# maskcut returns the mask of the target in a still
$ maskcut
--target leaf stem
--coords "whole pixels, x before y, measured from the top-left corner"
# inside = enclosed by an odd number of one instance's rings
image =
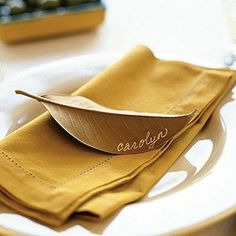
[[[52,102],[50,100],[43,97],[31,94],[21,90],[15,90],[15,93],[18,94],[26,96],[34,99],[41,102]]]

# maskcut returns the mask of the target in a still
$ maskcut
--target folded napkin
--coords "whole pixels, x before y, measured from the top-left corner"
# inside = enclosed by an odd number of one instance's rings
[[[165,61],[156,59],[148,48],[139,45],[119,61],[104,71],[78,90],[74,94],[87,97],[102,105],[115,109],[122,109],[143,112],[149,112],[175,114],[183,114],[198,109],[191,121],[183,131],[167,143],[156,149],[145,153],[130,155],[113,155],[97,151],[82,144],[69,135],[53,120],[49,114],[45,113],[0,141],[0,201],[21,213],[53,226],[60,225],[73,213],[88,217],[103,218],[109,215],[124,205],[142,198],[150,189],[164,174],[186,148],[204,125],[220,101],[235,83],[236,76],[235,72],[225,69],[214,69],[204,68],[176,61]]]

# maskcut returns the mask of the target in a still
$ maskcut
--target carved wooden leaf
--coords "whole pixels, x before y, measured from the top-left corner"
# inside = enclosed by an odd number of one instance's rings
[[[167,141],[186,126],[196,111],[187,114],[179,115],[170,115],[151,113],[146,113],[111,109],[100,105],[84,97],[78,96],[72,96],[51,94],[40,96],[33,95],[16,89],[16,93],[24,95],[40,101],[50,113],[57,122],[62,127],[75,138],[84,144],[102,151],[115,154],[130,154],[146,152],[156,148]]]

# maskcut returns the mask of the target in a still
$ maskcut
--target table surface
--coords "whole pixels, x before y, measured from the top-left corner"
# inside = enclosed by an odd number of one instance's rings
[[[117,52],[126,52],[136,45],[143,44],[151,48],[158,57],[171,59],[175,59],[194,62],[204,61],[219,66],[223,66],[224,57],[229,51],[232,46],[231,38],[224,8],[223,1],[219,0],[150,0],[145,2],[138,0],[106,0],[107,7],[106,18],[105,22],[97,29],[79,34],[38,41],[12,45],[6,45],[0,41],[0,80],[7,80],[13,78],[16,73],[33,66],[68,57],[91,53],[106,52],[112,53]],[[234,215],[209,226],[202,228],[191,233],[191,235],[234,235],[233,232],[236,232],[236,216]]]

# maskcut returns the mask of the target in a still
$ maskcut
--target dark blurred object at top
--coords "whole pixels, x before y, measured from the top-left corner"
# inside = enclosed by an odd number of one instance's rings
[[[61,7],[73,6],[83,4],[93,3],[97,3],[101,1],[98,0],[0,0],[0,16],[7,16],[25,13],[28,13],[36,11],[43,10],[55,9]],[[3,9],[7,9],[5,8],[10,9],[7,11]]]
[[[105,6],[101,0],[0,0],[0,37],[3,41],[10,42],[16,42],[63,34],[84,30],[95,27],[101,23],[104,19]]]

